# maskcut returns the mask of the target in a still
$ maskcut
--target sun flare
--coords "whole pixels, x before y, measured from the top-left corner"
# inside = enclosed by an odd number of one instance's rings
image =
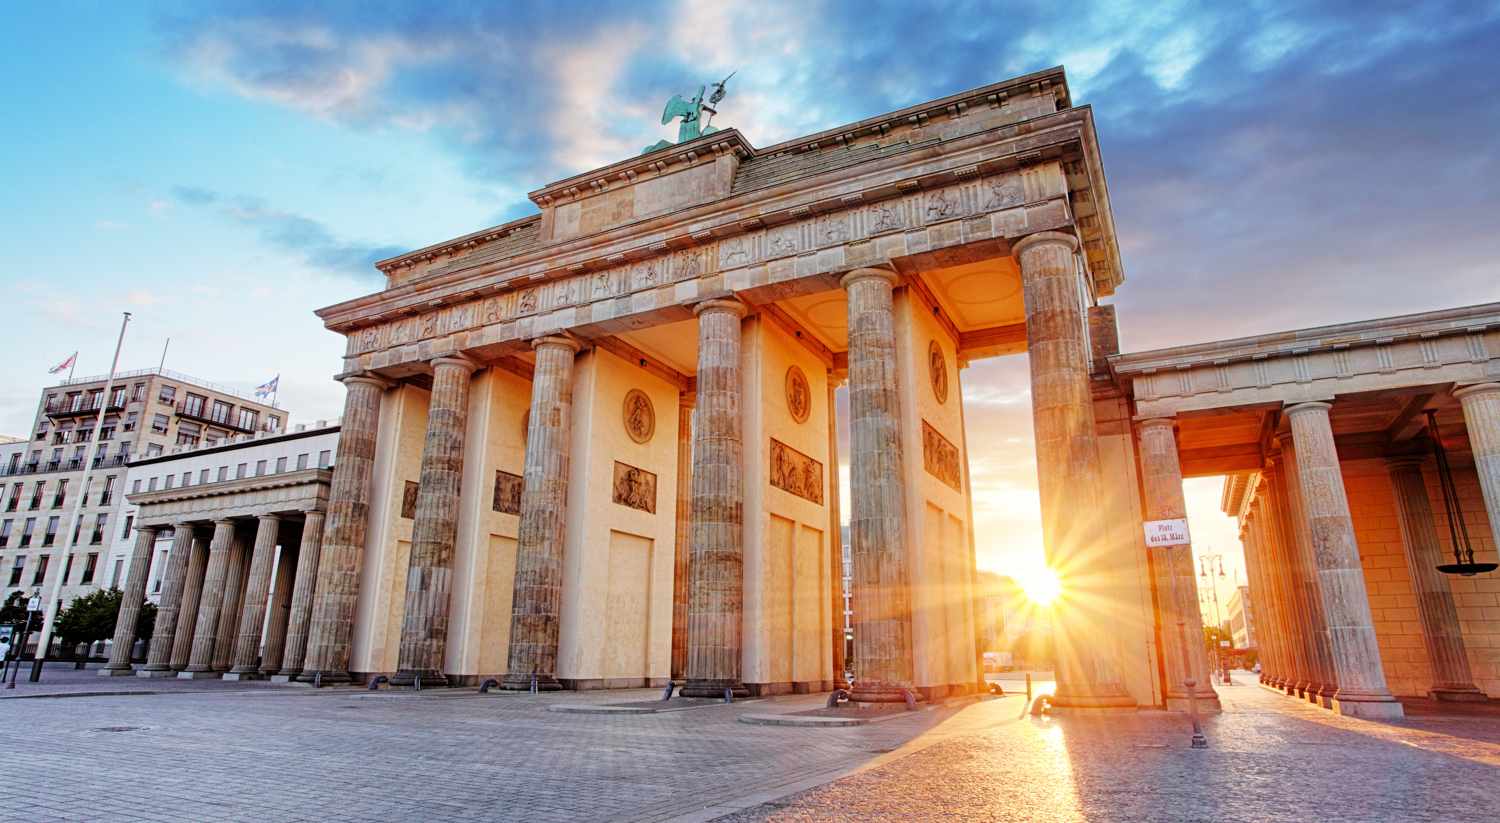
[[[1039,564],[1016,573],[1015,578],[1029,600],[1040,606],[1049,606],[1061,594],[1061,584],[1055,573],[1048,567]]]

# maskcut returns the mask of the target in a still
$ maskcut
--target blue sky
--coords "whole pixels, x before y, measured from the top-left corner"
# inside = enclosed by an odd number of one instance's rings
[[[777,2],[747,3],[305,3],[15,4],[2,21],[5,131],[0,134],[0,262],[9,356],[1,362],[0,433],[24,434],[49,365],[80,349],[80,374],[106,372],[119,310],[135,311],[122,366],[154,366],[169,336],[168,367],[247,388],[280,372],[283,402],[299,420],[338,415],[343,390],[329,380],[342,347],[311,310],[380,288],[370,260],[530,213],[524,193],[565,175],[623,158],[672,131],[656,122],[668,96],[737,69],[720,116],[759,146],[1051,65],[1067,67],[1075,101],[1094,105],[1128,279],[1117,297],[1124,346],[1136,349],[1500,299],[1500,2],[979,3]],[[971,428],[996,446],[972,457],[982,520],[1032,535],[1035,513],[1024,361],[1014,358],[977,364],[965,374]]]

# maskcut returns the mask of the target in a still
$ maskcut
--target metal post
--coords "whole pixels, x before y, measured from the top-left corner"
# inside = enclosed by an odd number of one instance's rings
[[[67,571],[67,561],[73,551],[76,538],[81,527],[82,507],[87,494],[93,463],[86,451],[77,495],[73,507],[73,512],[67,522],[66,541],[58,561],[59,572],[54,579],[50,601],[45,606],[44,617],[37,649],[29,678],[30,682],[38,682],[50,644],[54,624],[59,608],[63,578]],[[125,332],[131,317],[131,312],[123,312],[122,322],[113,359],[89,442],[93,444],[99,441],[99,435],[105,413],[109,406]]]

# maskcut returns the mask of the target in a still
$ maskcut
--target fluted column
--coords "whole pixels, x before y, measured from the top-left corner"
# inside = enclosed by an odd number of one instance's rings
[[[302,670],[306,651],[309,625],[312,613],[313,594],[317,578],[324,526],[324,512],[315,510],[306,512],[299,549],[295,580],[293,584],[284,650],[278,677],[295,678]]]
[[[272,513],[257,517],[257,527],[241,614],[238,623],[232,669],[226,679],[253,679],[259,675],[259,656],[273,569],[280,526],[280,517]]]
[[[165,571],[165,578],[146,666],[139,674],[143,676],[167,676],[171,674],[170,662],[182,613],[182,599],[193,550],[193,527],[187,523],[177,523],[174,527],[174,536]]]
[[[572,389],[574,361],[580,345],[571,338],[556,336],[534,340],[535,364],[528,421],[507,672],[501,683],[505,689],[528,690],[534,679],[539,690],[560,690],[557,669],[572,415]]]
[[[1293,583],[1286,556],[1285,525],[1279,517],[1280,511],[1274,504],[1278,491],[1274,483],[1276,463],[1268,462],[1261,474],[1258,493],[1262,498],[1256,506],[1257,552],[1262,561],[1264,584],[1270,606],[1278,665],[1271,684],[1285,692],[1293,692],[1303,667],[1301,651],[1301,629],[1291,593]]]
[[[189,664],[200,611],[199,607],[209,555],[208,540],[195,534],[191,542],[190,555],[174,634],[174,638],[169,667],[174,672],[180,672]]]
[[[1457,701],[1485,701],[1487,697],[1474,683],[1455,603],[1448,582],[1436,567],[1443,559],[1433,512],[1423,476],[1421,458],[1406,457],[1389,460],[1387,464],[1396,501],[1406,563],[1416,597],[1423,639],[1432,672],[1431,696],[1435,699]]]
[[[1021,270],[1025,310],[1043,537],[1048,562],[1063,583],[1063,603],[1112,602],[1117,596],[1112,560],[1102,554],[1108,544],[1102,519],[1103,505],[1079,505],[1079,501],[1103,501],[1104,492],[1089,374],[1089,351],[1085,339],[1084,302],[1076,257],[1078,242],[1073,236],[1056,232],[1045,232],[1024,237],[1012,247]],[[1069,619],[1060,620],[1056,629],[1059,657],[1054,705],[1061,708],[1128,708],[1136,704],[1123,687],[1114,635],[1083,615],[1083,609],[1071,608]]]
[[[1298,677],[1288,692],[1329,708],[1339,680],[1333,663],[1324,598],[1313,554],[1313,544],[1300,483],[1296,445],[1290,431],[1279,437],[1281,464],[1273,467],[1273,494],[1268,500],[1277,521],[1283,523],[1282,536],[1288,574],[1288,594],[1293,601],[1297,617],[1297,632],[1302,654]]]
[[[1500,383],[1491,382],[1462,387],[1452,393],[1462,405],[1467,432],[1493,538],[1493,545],[1500,548]]]
[[[846,291],[849,338],[850,461],[851,473],[850,526],[855,667],[854,700],[868,702],[904,701],[906,692],[915,692],[904,456],[901,422],[901,390],[898,380],[893,294],[899,277],[886,269],[857,269],[844,276],[841,284]]]
[[[145,594],[146,580],[149,573],[155,541],[159,528],[154,526],[143,526],[136,529],[136,539],[117,617],[109,661],[100,671],[101,676],[129,675],[132,671],[131,649],[136,638],[136,625]]]
[[[687,637],[688,599],[691,534],[692,423],[696,396],[683,391],[680,395],[679,406],[677,456],[677,486],[676,491],[672,635],[670,676],[674,681],[686,675],[688,641]]]
[[[277,674],[281,668],[288,628],[291,591],[299,559],[296,549],[283,544],[279,551],[267,611],[265,627],[265,638],[259,672],[266,677]]]
[[[844,614],[845,606],[842,555],[842,528],[836,402],[836,389],[840,381],[831,369],[827,375],[827,393],[829,489],[828,499],[830,570],[830,591],[832,623],[832,672],[834,688],[844,688],[846,684],[844,678],[846,663]]]
[[[206,570],[198,605],[198,611],[191,654],[187,667],[178,675],[182,678],[204,677],[213,674],[213,660],[218,635],[217,631],[221,607],[226,597],[225,587],[235,540],[235,520],[223,519],[214,522],[214,531],[208,554]]]
[[[479,365],[465,357],[442,357],[432,360],[433,377],[412,534],[397,672],[391,679],[393,685],[410,685],[420,675],[423,685],[442,686],[448,684],[442,670],[445,655],[452,584],[452,570],[467,420],[470,377]]]
[[[1384,675],[1357,546],[1329,416],[1330,404],[1310,401],[1287,409],[1296,448],[1297,481],[1312,544],[1338,684],[1333,703],[1339,713],[1365,717],[1398,718],[1404,714],[1401,706],[1389,692]]]
[[[1252,611],[1258,624],[1257,641],[1257,654],[1261,665],[1260,684],[1275,686],[1284,667],[1280,642],[1280,625],[1275,612],[1274,599],[1267,584],[1265,575],[1266,553],[1264,542],[1253,535],[1248,523],[1241,523],[1240,537],[1250,588]]]
[[[237,531],[232,546],[224,585],[225,595],[220,607],[213,662],[214,670],[227,673],[233,664],[240,623],[240,617],[244,606],[247,575],[252,556],[247,549],[242,535]]]
[[[1300,555],[1300,538],[1287,503],[1285,483],[1285,459],[1290,456],[1290,443],[1268,461],[1262,472],[1263,498],[1260,505],[1265,523],[1265,542],[1269,549],[1274,576],[1272,583],[1279,605],[1286,666],[1278,685],[1285,693],[1300,697],[1306,696],[1308,686],[1315,681],[1316,660],[1312,653],[1315,633],[1322,636],[1322,623],[1309,612]]]
[[[1165,698],[1168,709],[1187,710],[1190,690],[1197,697],[1199,709],[1209,711],[1219,711],[1218,696],[1211,684],[1211,674],[1204,644],[1198,640],[1204,637],[1191,544],[1153,549],[1156,587],[1160,601],[1163,632],[1175,635],[1170,640],[1163,638],[1162,653],[1167,675]],[[1141,468],[1147,520],[1160,520],[1186,518],[1181,469],[1172,419],[1152,418],[1138,424]]]
[[[308,637],[305,663],[299,681],[344,682],[349,680],[350,647],[369,512],[370,487],[382,395],[390,383],[374,376],[345,377],[346,395],[329,498]]]
[[[687,683],[682,690],[684,696],[715,697],[730,689],[737,695],[748,694],[742,683],[743,541],[741,352],[741,321],[746,311],[743,305],[733,300],[711,300],[694,307],[698,319],[697,416],[693,442],[691,490],[691,539],[689,573]]]

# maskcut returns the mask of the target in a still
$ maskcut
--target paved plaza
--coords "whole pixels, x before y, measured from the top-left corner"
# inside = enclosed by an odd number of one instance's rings
[[[1191,751],[1182,717],[1147,711],[1101,718],[1034,719],[1024,714],[1022,697],[988,699],[847,729],[747,725],[740,717],[791,712],[819,705],[817,694],[652,714],[585,714],[556,709],[646,700],[652,691],[480,695],[471,690],[383,691],[110,680],[59,670],[44,691],[72,696],[24,699],[43,690],[24,685],[0,700],[0,738],[15,757],[0,796],[2,820],[249,820],[376,819],[576,821],[751,820],[964,820],[1109,821],[1184,820],[1453,821],[1482,819],[1500,803],[1500,713],[1438,715],[1418,704],[1400,724],[1381,724],[1341,717],[1273,694],[1245,679],[1221,690],[1226,713],[1205,723],[1210,749]]]

